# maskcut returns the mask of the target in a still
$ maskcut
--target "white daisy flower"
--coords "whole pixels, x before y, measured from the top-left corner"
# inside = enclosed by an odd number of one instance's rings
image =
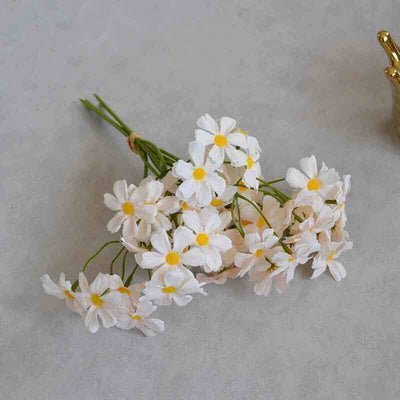
[[[140,299],[153,301],[158,305],[171,305],[173,300],[178,306],[183,306],[189,303],[193,298],[190,294],[198,293],[203,295],[207,295],[201,287],[200,283],[195,278],[192,272],[186,268],[171,270],[160,268],[153,275],[151,281],[147,282],[146,286],[144,290],[144,296]]]
[[[99,326],[98,318],[99,316],[105,328],[110,328],[116,324],[120,306],[118,303],[119,298],[114,291],[103,295],[103,294],[109,287],[109,281],[110,275],[99,273],[93,282],[89,285],[86,278],[82,272],[79,275],[79,285],[82,292],[76,294],[77,299],[82,306],[87,312],[84,322],[86,328],[93,333],[98,332]]]
[[[241,269],[239,276],[242,277],[254,267],[258,268],[265,269],[271,264],[265,259],[266,253],[265,254],[266,249],[270,249],[279,241],[278,237],[274,235],[274,231],[271,229],[265,229],[262,234],[262,238],[258,233],[250,233],[245,236],[245,241],[248,248],[249,253],[244,253],[240,252],[236,254],[234,262],[237,267]]]
[[[117,320],[116,326],[121,329],[128,330],[136,328],[141,331],[144,335],[149,336],[154,336],[158,333],[162,333],[164,330],[164,323],[161,319],[149,318],[150,316],[157,308],[156,306],[152,305],[151,301],[139,301],[136,306],[130,304],[124,311],[122,315],[118,321]]]
[[[202,144],[193,141],[189,145],[189,153],[193,163],[189,163],[179,159],[173,166],[173,175],[183,180],[177,191],[177,197],[187,201],[192,198],[196,200],[197,206],[202,207],[209,205],[213,197],[214,192],[221,196],[224,193],[226,185],[225,180],[214,171],[219,167],[209,160],[209,157],[205,162],[205,148]]]
[[[336,281],[340,281],[346,277],[346,271],[344,267],[337,259],[343,252],[352,248],[354,243],[345,241],[343,242],[332,242],[329,233],[323,232],[320,236],[319,240],[321,245],[321,250],[315,257],[313,261],[312,267],[314,271],[311,279],[314,279],[318,277],[328,268],[331,274]]]
[[[317,213],[322,206],[324,201],[331,198],[332,190],[339,180],[339,175],[333,168],[329,169],[323,162],[320,172],[318,172],[316,159],[313,154],[310,158],[306,157],[300,160],[300,165],[304,173],[301,172],[295,168],[289,168],[286,175],[286,180],[292,187],[300,190],[295,199],[297,205],[312,205],[315,212],[316,210]]]
[[[244,184],[248,187],[253,189],[258,190],[259,186],[258,178],[261,178],[261,168],[259,162],[260,155],[258,143],[255,138],[249,137],[248,139],[249,145],[246,156],[245,160],[242,160],[242,162],[237,162],[235,166],[240,167],[244,166],[245,169],[242,180]]]
[[[71,282],[65,280],[65,274],[61,272],[58,284],[51,280],[48,274],[43,275],[40,279],[44,290],[47,294],[52,295],[56,297],[61,300],[65,300],[67,307],[72,311],[81,314],[81,315],[85,313],[85,311],[77,300],[74,293],[71,289]]]
[[[195,235],[186,227],[180,226],[173,232],[173,246],[171,246],[171,242],[165,230],[161,230],[153,234],[151,238],[151,243],[153,247],[153,250],[142,253],[137,259],[140,266],[146,269],[152,269],[160,266],[170,269],[183,268],[184,265],[191,266],[199,266],[204,264],[205,260],[202,252],[198,248],[194,248],[187,250],[186,248],[194,243],[195,239]]]
[[[282,272],[285,272],[287,281],[288,282],[293,279],[295,270],[298,265],[305,264],[309,259],[309,252],[302,247],[297,245],[296,243],[295,247],[291,249],[293,254],[289,254],[282,250],[277,252],[272,258],[271,260],[274,265],[279,267],[271,273],[271,278],[277,275]]]
[[[257,295],[267,296],[271,293],[273,285],[274,284],[276,291],[280,294],[284,293],[287,290],[288,284],[285,272],[281,272],[277,275],[271,277],[272,273],[279,267],[269,265],[265,269],[261,270],[257,268],[253,268],[249,273],[250,281],[255,282],[254,291]]]
[[[157,208],[152,204],[145,204],[147,194],[147,190],[142,187],[136,188],[135,184],[128,187],[126,181],[122,180],[123,181],[116,181],[113,187],[114,195],[107,193],[104,196],[104,204],[112,210],[117,212],[113,218],[109,222],[107,226],[108,229],[112,234],[118,231],[123,223],[135,223],[139,219],[144,220],[150,223],[154,223],[157,212]]]
[[[222,222],[220,217],[216,211],[211,208],[204,208],[199,213],[192,211],[185,212],[183,218],[185,225],[195,232],[195,240],[193,244],[199,248],[204,255],[205,259],[205,263],[204,268],[206,272],[217,271],[222,267],[222,258],[220,254],[232,248],[232,242],[228,237],[220,233]]]
[[[222,195],[213,197],[209,205],[219,210],[223,208],[231,203],[233,197],[237,191],[237,187],[236,187],[232,185],[226,185],[226,188]]]
[[[196,122],[199,127],[195,132],[196,141],[206,146],[212,145],[209,154],[210,158],[218,165],[222,164],[226,155],[233,165],[237,166],[238,163],[244,165],[243,163],[247,157],[242,151],[236,150],[235,145],[245,149],[248,147],[246,135],[235,129],[236,127],[236,122],[234,119],[227,117],[222,117],[218,124],[208,113],[203,116]]]
[[[343,182],[340,182],[339,189],[336,195],[337,209],[340,211],[341,215],[341,222],[343,228],[345,226],[347,221],[347,217],[345,209],[345,204],[346,198],[349,193],[351,189],[351,175],[348,174],[343,177]]]
[[[125,286],[120,276],[116,274],[109,276],[109,288],[111,292],[114,292],[121,297],[121,304],[126,306],[127,304],[129,305],[136,306],[138,302],[145,285],[144,283],[137,283],[133,284],[128,287]]]
[[[138,227],[136,223],[131,223],[129,224],[124,224],[122,229],[122,233],[121,242],[125,247],[127,250],[133,253],[140,253],[147,250],[148,249],[140,247],[140,244],[138,238]]]

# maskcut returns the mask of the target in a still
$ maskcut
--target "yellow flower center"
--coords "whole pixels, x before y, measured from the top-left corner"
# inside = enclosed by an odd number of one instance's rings
[[[272,266],[270,267],[266,270],[266,274],[270,274],[279,268],[276,266]]]
[[[258,228],[262,228],[266,223],[264,219],[260,217],[257,222],[257,226]]]
[[[252,157],[250,156],[248,156],[247,159],[247,167],[248,169],[252,169],[254,164],[254,161]]]
[[[163,287],[162,292],[170,294],[174,293],[176,290],[176,288],[172,286],[169,286],[164,288]]]
[[[335,254],[333,250],[330,252],[328,259],[327,257],[327,261],[329,262],[332,261],[334,257],[334,253]]]
[[[262,256],[264,252],[262,249],[258,249],[255,253],[255,257],[258,258]]]
[[[204,233],[201,233],[196,236],[196,241],[199,246],[204,246],[208,245],[209,241],[209,237],[208,235]]]
[[[218,207],[222,205],[222,200],[216,198],[211,201],[211,205],[215,207]]]
[[[319,190],[321,186],[320,181],[316,178],[312,178],[314,179],[309,180],[308,185],[307,183],[308,190],[312,191]]]
[[[134,214],[135,209],[134,208],[133,204],[131,202],[127,202],[122,205],[122,210],[126,215],[130,215]]]
[[[248,190],[247,186],[246,188],[244,183],[245,182],[241,181],[239,183],[240,187],[239,185],[239,191],[244,192]]]
[[[65,290],[64,292],[65,296],[71,300],[74,300],[75,298],[71,293],[69,290]]]
[[[291,257],[290,259],[289,257],[289,262],[294,262],[295,261],[295,257]]]
[[[202,180],[204,179],[206,175],[206,171],[203,168],[199,167],[200,168],[196,168],[193,172],[193,178],[196,180]]]
[[[102,307],[104,302],[103,301],[98,294],[95,293],[91,295],[91,302],[94,306],[98,307]]]
[[[243,226],[247,226],[252,224],[252,222],[247,220],[243,220],[241,221],[242,225]]]
[[[247,135],[249,133],[245,130],[239,129],[239,132],[244,135]]]
[[[184,201],[181,205],[182,209],[185,211],[187,211],[189,208],[188,204],[185,202]]]
[[[225,147],[227,144],[227,140],[225,136],[221,134],[217,134],[219,135],[215,135],[214,139],[214,143],[219,147]]]
[[[122,286],[117,289],[117,290],[122,293],[128,294],[128,296],[131,292],[131,290],[125,287]]]
[[[135,315],[131,314],[130,316],[133,320],[137,320],[138,321],[142,320],[142,317],[138,315]]]
[[[178,253],[174,252],[169,252],[166,256],[166,258],[165,259],[167,264],[171,266],[177,265],[180,261],[180,258]]]
[[[339,204],[339,208],[341,211],[344,207],[344,203],[343,202]]]

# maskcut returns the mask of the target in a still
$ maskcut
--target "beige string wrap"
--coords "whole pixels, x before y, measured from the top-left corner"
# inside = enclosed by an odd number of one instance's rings
[[[135,143],[135,139],[138,138],[142,138],[142,136],[138,133],[134,131],[133,130],[127,138],[127,142],[130,148],[134,153],[139,154]]]

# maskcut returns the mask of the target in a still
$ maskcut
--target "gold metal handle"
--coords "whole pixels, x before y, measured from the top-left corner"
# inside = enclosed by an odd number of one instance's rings
[[[386,53],[389,59],[391,65],[385,69],[385,74],[389,80],[396,88],[400,88],[400,50],[399,48],[391,36],[389,32],[383,30],[378,33],[377,37],[379,42]]]

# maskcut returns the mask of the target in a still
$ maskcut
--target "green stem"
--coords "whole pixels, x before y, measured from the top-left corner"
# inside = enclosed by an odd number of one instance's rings
[[[129,252],[130,251],[126,250],[123,257],[122,264],[122,270],[121,279],[124,280],[126,264],[126,259]]]
[[[102,245],[97,252],[88,259],[83,266],[81,272],[85,272],[86,269],[89,263],[106,247],[111,244],[120,243],[122,242],[118,241],[109,241]],[[72,288],[72,289],[74,292],[77,288],[79,283],[78,279],[73,283]]]
[[[125,248],[126,247],[122,247],[112,261],[110,267],[110,274],[113,275],[113,268],[114,264],[119,257],[121,253],[122,253]]]
[[[138,264],[137,264],[130,275],[128,277],[124,284],[125,287],[128,287],[130,284],[133,278],[133,276],[135,273],[138,267]]]

